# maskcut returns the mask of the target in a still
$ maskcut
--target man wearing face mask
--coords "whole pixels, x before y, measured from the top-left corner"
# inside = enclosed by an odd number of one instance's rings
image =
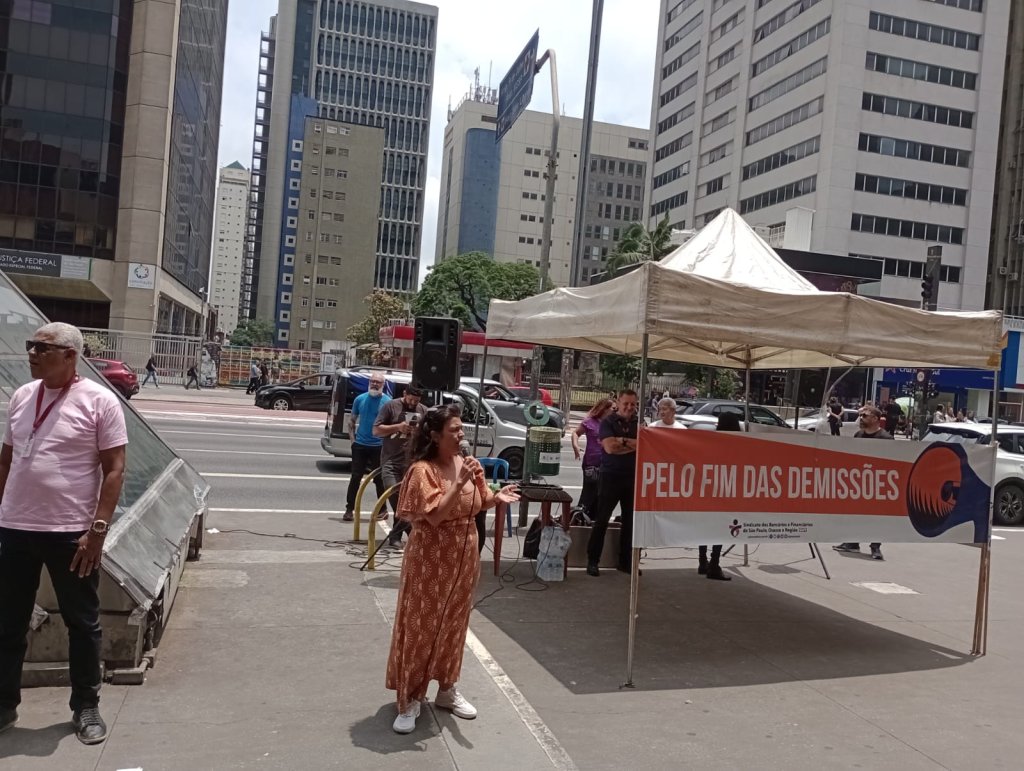
[[[390,397],[383,393],[385,383],[384,376],[378,372],[370,376],[367,392],[356,397],[353,403],[348,423],[348,429],[352,442],[351,448],[352,455],[351,474],[347,494],[346,510],[343,517],[343,521],[353,521],[356,496],[364,475],[380,466],[382,439],[374,435],[373,427],[381,408],[390,401]],[[378,498],[384,493],[385,487],[380,474],[374,479]],[[382,519],[387,517],[386,511],[382,511]]]
[[[388,489],[401,483],[408,467],[407,448],[407,441],[426,412],[426,408],[421,402],[421,390],[410,384],[405,386],[401,398],[389,401],[380,409],[373,427],[374,435],[382,440],[381,463],[381,475],[384,487]],[[388,537],[389,546],[399,547],[404,533],[409,531],[409,523],[398,519],[398,489],[390,497],[391,508],[395,513],[395,525]]]

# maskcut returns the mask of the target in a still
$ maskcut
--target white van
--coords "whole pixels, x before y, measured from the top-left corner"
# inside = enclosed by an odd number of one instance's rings
[[[482,415],[477,421],[477,408],[478,396],[475,390],[461,385],[454,393],[445,392],[442,396],[444,403],[459,403],[466,437],[471,443],[478,431],[476,457],[499,457],[509,463],[511,478],[521,479],[525,459],[526,426],[501,418],[487,398],[481,401]],[[327,419],[321,440],[321,447],[328,454],[342,458],[351,458],[351,440],[347,427],[351,408],[355,397],[366,391],[372,369],[362,368],[356,370],[338,369]],[[405,385],[412,381],[408,373],[379,370],[386,379],[385,391],[394,398],[400,398]],[[425,392],[423,403],[432,406],[429,392]]]

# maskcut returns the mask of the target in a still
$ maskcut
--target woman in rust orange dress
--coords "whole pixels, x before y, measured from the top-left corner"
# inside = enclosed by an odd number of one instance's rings
[[[399,517],[413,524],[412,534],[404,553],[397,610],[386,676],[386,686],[397,692],[398,715],[392,728],[399,733],[412,733],[431,680],[437,680],[440,687],[434,705],[465,719],[476,718],[477,711],[459,692],[457,686],[479,567],[475,516],[478,511],[519,500],[515,486],[511,485],[494,494],[488,487],[481,465],[473,458],[462,457],[459,448],[464,439],[459,408],[450,406],[430,410],[421,420],[409,449],[412,462],[403,481],[399,505]]]

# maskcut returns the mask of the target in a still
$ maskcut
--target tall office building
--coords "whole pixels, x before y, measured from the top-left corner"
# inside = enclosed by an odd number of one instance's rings
[[[450,114],[444,137],[436,252],[437,260],[471,251],[484,251],[496,260],[540,265],[548,154],[552,120],[549,113],[525,111],[499,143],[495,143],[496,101],[491,90],[477,88]],[[631,222],[642,220],[649,133],[646,129],[595,122],[591,142],[591,162],[578,285],[600,271],[622,232]],[[582,129],[582,119],[561,117],[550,257],[549,277],[556,285],[569,285]]]
[[[151,333],[198,334],[210,258],[227,0],[138,0],[131,2],[88,3],[53,1],[0,3],[0,265],[49,317],[82,325]]]
[[[1024,316],[1024,7],[1019,3],[1014,3],[1011,10],[1006,62],[1006,81],[1003,91],[1002,120],[996,190],[994,227],[992,232],[989,307],[1001,309],[1009,315]]]
[[[417,287],[436,36],[437,8],[405,0],[354,2],[338,0],[279,0],[278,12],[262,42],[254,149],[251,237],[254,241],[243,285],[243,314],[269,316],[280,310],[279,278],[283,270],[282,228],[288,214],[277,210],[285,196],[285,179],[289,170],[288,144],[277,139],[288,134],[295,108],[329,120],[381,129],[385,144],[376,191],[364,188],[378,210],[373,254],[358,255],[358,259],[373,260],[373,286],[395,292],[412,292]]]
[[[242,272],[249,191],[249,171],[237,161],[220,170],[216,207],[209,293],[209,302],[217,310],[218,330],[228,335],[237,327],[239,315],[239,295]]]
[[[651,223],[667,214],[676,226],[699,227],[728,205],[782,240],[788,213],[809,225],[809,251],[885,259],[881,295],[910,303],[920,300],[922,270],[929,245],[943,246],[939,308],[975,310],[984,306],[1010,0],[662,0],[652,114],[651,180],[646,198]]]

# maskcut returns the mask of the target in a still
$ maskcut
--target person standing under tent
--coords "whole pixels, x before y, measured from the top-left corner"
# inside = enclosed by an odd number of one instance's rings
[[[612,399],[602,398],[594,405],[570,436],[575,459],[582,460],[583,480],[582,489],[577,503],[588,519],[593,519],[596,514],[596,505],[599,491],[601,463],[604,454],[599,436],[601,422],[612,410],[614,403]],[[580,436],[585,436],[586,443],[582,455],[579,444]]]
[[[633,490],[635,477],[638,423],[638,397],[636,391],[625,389],[619,393],[616,411],[607,415],[600,423],[599,436],[604,453],[601,468],[601,479],[596,514],[588,545],[588,559],[587,574],[596,577],[600,575],[599,567],[609,521],[615,508],[619,506],[621,514],[620,546],[617,569],[623,572],[631,572],[632,560]]]
[[[670,397],[664,397],[659,400],[656,409],[656,415],[658,419],[649,425],[653,428],[676,428],[680,429],[685,428],[675,420],[677,405],[675,400]]]
[[[725,574],[720,567],[720,561],[722,550],[722,544],[717,544],[711,546],[711,556],[708,560],[708,545],[700,545],[698,551],[698,575],[704,575],[710,580],[731,581],[731,576]],[[734,412],[723,412],[718,419],[716,431],[742,431],[739,413]]]
[[[861,409],[860,414],[860,421],[861,429],[855,434],[855,438],[874,439],[887,439],[892,440],[894,437],[880,426],[881,413],[877,408],[869,406]],[[845,542],[833,547],[835,551],[856,553],[860,553],[860,543]],[[881,542],[870,543],[871,557],[876,560],[884,560],[881,550]]]

